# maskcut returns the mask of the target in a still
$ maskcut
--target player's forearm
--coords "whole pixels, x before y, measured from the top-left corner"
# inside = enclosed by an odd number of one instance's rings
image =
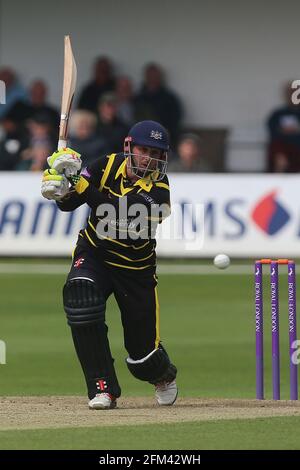
[[[117,209],[119,206],[119,198],[113,198],[115,197],[110,198],[105,194],[101,192],[92,184],[84,178],[82,176],[74,187],[76,191],[84,200],[90,207],[96,209],[99,205],[104,203],[108,203],[112,205]],[[132,198],[124,196],[129,200]],[[139,202],[137,200],[133,202]],[[129,201],[132,202],[134,201]]]
[[[56,203],[58,207],[61,211],[68,212],[72,211],[79,207],[83,204],[85,203],[84,197],[83,196],[78,194],[74,191],[70,191],[64,198],[58,201],[56,201]]]
[[[77,184],[74,187],[75,191],[76,191],[78,196],[83,199],[85,203],[86,203],[92,208],[97,208],[100,204],[108,202],[108,198],[102,193],[92,184],[88,181],[85,178],[81,177]]]
[[[113,205],[118,211],[119,207],[120,198],[114,196],[110,197],[100,191],[84,177],[80,176],[76,184],[73,185],[74,189],[81,198],[85,202],[92,208],[96,209],[101,204],[107,203]],[[127,206],[130,207],[135,204],[142,204],[147,210],[148,215],[145,220],[161,223],[164,219],[170,215],[170,201],[158,205],[154,200],[150,201],[139,194],[133,193],[122,197],[127,198]]]

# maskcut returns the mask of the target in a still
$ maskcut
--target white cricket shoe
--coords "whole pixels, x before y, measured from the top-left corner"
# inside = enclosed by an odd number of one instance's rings
[[[116,408],[117,404],[117,401],[115,397],[108,393],[103,393],[99,394],[96,394],[94,398],[90,400],[88,405],[90,409],[112,409]]]
[[[171,382],[162,382],[155,385],[155,396],[157,401],[160,406],[168,406],[173,405],[177,398],[178,392],[178,390],[175,379]]]

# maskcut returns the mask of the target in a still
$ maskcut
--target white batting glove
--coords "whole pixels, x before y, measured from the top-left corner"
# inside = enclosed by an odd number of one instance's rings
[[[44,171],[42,183],[41,188],[41,192],[43,197],[50,200],[59,200],[63,198],[67,194],[69,190],[69,183],[67,179],[64,175],[59,175],[57,171],[53,169],[49,169]]]
[[[81,158],[79,153],[69,148],[62,148],[51,155],[47,159],[48,164],[50,168],[56,170],[59,174],[63,174],[67,177],[77,175],[81,168],[82,162]]]

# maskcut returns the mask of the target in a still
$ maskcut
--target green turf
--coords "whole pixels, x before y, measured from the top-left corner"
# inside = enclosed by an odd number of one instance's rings
[[[255,365],[253,285],[253,277],[248,275],[171,275],[159,275],[159,293],[161,308],[161,337],[172,359],[178,367],[178,382],[181,396],[233,398],[255,398]],[[66,323],[62,307],[61,292],[64,281],[63,275],[26,275],[0,274],[1,296],[1,314],[0,339],[5,341],[7,346],[7,365],[0,365],[0,385],[1,395],[82,395],[86,393],[81,371],[74,353],[69,329]],[[290,440],[290,429],[292,425],[299,426],[298,418],[273,418],[277,424],[272,427],[272,419],[246,421],[185,424],[158,426],[171,432],[157,434],[157,427],[144,426],[120,428],[114,427],[119,445],[127,446],[130,441],[130,449],[138,441],[139,448],[177,448],[180,443],[180,448],[234,448],[253,447],[274,448],[279,443],[282,448],[296,448],[298,431]],[[88,429],[2,432],[0,448],[9,448],[34,445],[42,449],[46,442],[54,448],[58,448],[60,441],[63,448],[79,448],[80,442],[84,449],[89,444],[94,448],[107,447],[111,430],[104,428],[94,430]],[[124,361],[126,354],[124,347],[119,313],[115,302],[112,298],[108,303],[107,314],[111,346],[124,396],[153,395],[153,387],[146,383],[137,381],[129,374]],[[281,276],[281,330],[282,398],[288,398],[289,391],[288,370],[287,297],[286,276]],[[269,309],[265,309],[268,319],[265,323],[266,379],[267,398],[271,398],[271,347]],[[280,433],[289,437],[280,441]],[[265,288],[267,299],[269,288],[266,282]],[[268,437],[268,430],[272,430],[272,436]],[[17,439],[13,445],[14,434]]]
[[[18,431],[0,431],[0,449],[9,449],[13,450],[30,449],[36,450],[43,449],[102,449],[106,450],[123,449],[163,450],[170,449],[185,450],[218,449],[300,449],[300,419],[293,417],[276,417],[269,419],[261,419],[231,420],[166,424],[152,425],[74,428]]]
[[[0,256],[0,262],[5,263],[20,263],[27,264],[43,264],[47,263],[54,264],[65,264],[69,263],[70,257],[63,256],[58,258],[48,257],[26,257],[22,258],[18,257],[15,258],[10,256]],[[172,264],[176,265],[185,264],[197,265],[201,264],[208,265],[212,263],[213,257],[210,256],[206,258],[200,257],[202,258],[176,258],[162,257],[158,257],[159,264]],[[240,258],[236,258],[232,260],[234,264],[250,265],[253,264],[251,260],[247,259]]]
[[[216,276],[176,275],[159,275],[159,292],[161,308],[161,337],[179,371],[178,380],[181,396],[253,398],[255,391],[255,365],[254,342],[253,295],[252,277],[247,275]],[[85,393],[81,372],[74,354],[71,338],[62,307],[61,292],[65,276],[57,275],[0,275],[1,292],[1,328],[0,338],[7,343],[7,365],[0,365],[0,378],[1,394],[13,395],[76,394]],[[113,298],[108,303],[107,318],[110,329],[110,340],[124,395],[139,395],[152,394],[152,388],[147,384],[135,380],[128,372],[124,360],[127,354],[124,348],[119,313],[115,302]],[[286,290],[282,288],[282,329],[281,333],[282,357],[282,396],[288,399],[288,348]],[[270,389],[270,324],[266,321],[266,387]]]

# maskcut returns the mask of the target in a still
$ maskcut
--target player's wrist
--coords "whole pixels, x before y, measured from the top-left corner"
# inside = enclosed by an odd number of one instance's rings
[[[71,175],[68,179],[72,187],[78,194],[82,194],[86,191],[89,186],[89,184],[88,180],[81,175]]]

